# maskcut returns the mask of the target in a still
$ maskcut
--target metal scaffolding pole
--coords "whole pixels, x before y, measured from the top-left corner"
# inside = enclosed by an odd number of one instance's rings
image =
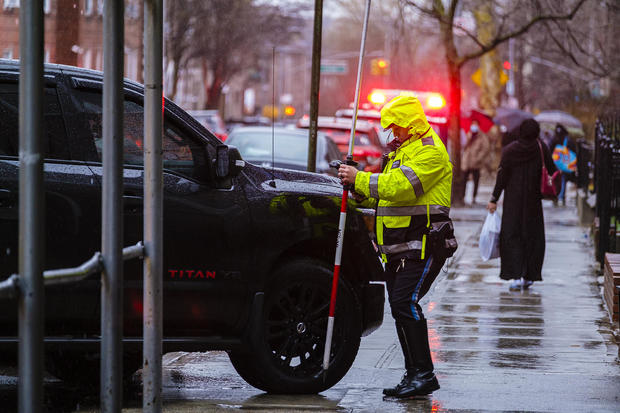
[[[19,157],[20,161],[19,174],[19,272],[21,280],[21,292],[18,305],[19,329],[19,368],[18,403],[20,412],[39,412],[42,406],[43,394],[43,345],[44,303],[43,275],[44,257],[44,208],[42,137],[44,85],[43,50],[44,29],[43,10],[43,0],[22,0],[20,10],[20,60],[19,99],[19,134],[20,142]]]
[[[163,248],[163,177],[162,154],[163,113],[163,0],[146,0],[144,13],[145,87],[144,106],[145,168],[144,191],[144,239],[146,256],[144,262],[144,295],[143,332],[144,336],[143,351],[144,362],[143,371],[143,412],[161,412],[162,406],[161,396],[162,382],[162,333],[163,327],[162,316]]]
[[[124,0],[109,0],[104,3],[103,32],[104,43],[103,130],[102,240],[103,271],[101,275],[101,380],[100,385],[101,411],[105,413],[120,412],[122,407],[122,324],[123,260],[122,254],[123,246],[123,219],[122,206],[123,168],[122,164],[123,154],[123,118],[124,112],[123,97],[124,49]]]
[[[319,104],[320,74],[321,49],[322,39],[322,22],[323,0],[315,0],[315,7],[314,24],[312,58],[311,79],[310,102],[310,109],[309,132],[307,170],[311,172],[316,172],[316,157],[317,139]]]

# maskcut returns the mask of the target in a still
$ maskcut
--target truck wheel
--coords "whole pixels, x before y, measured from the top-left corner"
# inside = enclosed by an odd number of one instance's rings
[[[332,387],[347,373],[355,358],[359,348],[361,333],[361,310],[352,287],[343,278],[339,280],[338,293],[330,365],[324,380],[322,365],[333,272],[318,260],[300,259],[286,264],[279,269],[265,288],[265,303],[261,324],[250,337],[246,350],[230,352],[230,359],[238,373],[251,385],[267,392],[287,394],[317,393]]]

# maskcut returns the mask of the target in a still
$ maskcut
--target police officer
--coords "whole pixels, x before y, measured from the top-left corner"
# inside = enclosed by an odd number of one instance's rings
[[[449,222],[451,238],[444,241],[456,246],[449,217],[451,200],[452,167],[444,144],[428,123],[419,100],[415,97],[398,96],[386,104],[381,111],[381,124],[384,129],[390,129],[395,137],[388,145],[391,149],[381,173],[362,172],[351,166],[340,165],[339,176],[342,183],[354,185],[354,197],[364,205],[376,207],[376,230],[377,243],[384,263],[390,306],[405,361],[406,372],[401,382],[393,388],[384,389],[384,395],[401,398],[429,394],[440,387],[434,373],[428,339],[427,323],[418,301],[426,294],[445,262],[445,254],[432,250],[429,240],[430,229]]]

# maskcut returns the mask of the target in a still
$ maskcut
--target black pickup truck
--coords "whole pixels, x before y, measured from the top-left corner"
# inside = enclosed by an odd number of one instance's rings
[[[184,111],[166,99],[163,145],[164,187],[164,260],[163,283],[164,351],[227,350],[237,372],[253,386],[273,393],[316,393],[336,384],[351,367],[362,337],[382,324],[385,290],[379,281],[383,270],[374,250],[363,211],[351,207],[346,229],[331,364],[324,381],[321,368],[340,203],[341,188],[337,179],[323,175],[280,169],[266,169],[244,162],[236,149],[225,145]],[[43,148],[44,152],[46,269],[76,267],[101,249],[102,115],[102,73],[67,66],[45,65]],[[97,378],[100,341],[100,279],[98,275],[73,284],[45,288],[45,354],[47,370],[62,379],[83,381],[88,372]],[[0,59],[0,281],[18,271],[18,88],[19,62]],[[143,87],[126,79],[125,86],[123,214],[124,246],[133,245],[143,238]],[[135,259],[124,265],[124,366],[129,373],[141,366],[142,330],[142,263]],[[17,304],[13,299],[0,301],[0,352],[13,355],[17,349]]]

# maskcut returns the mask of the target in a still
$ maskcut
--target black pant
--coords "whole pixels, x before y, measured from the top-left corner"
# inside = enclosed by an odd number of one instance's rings
[[[475,201],[477,195],[479,183],[480,175],[480,169],[469,169],[464,172],[464,184],[466,184],[469,178],[470,173],[472,175],[474,184],[473,199]]]
[[[396,320],[422,320],[424,317],[422,310],[418,303],[421,298],[427,293],[430,287],[442,268],[445,260],[437,260],[430,256],[423,260],[415,259],[405,259],[403,268],[401,259],[388,260],[385,273],[389,300],[393,318]]]

